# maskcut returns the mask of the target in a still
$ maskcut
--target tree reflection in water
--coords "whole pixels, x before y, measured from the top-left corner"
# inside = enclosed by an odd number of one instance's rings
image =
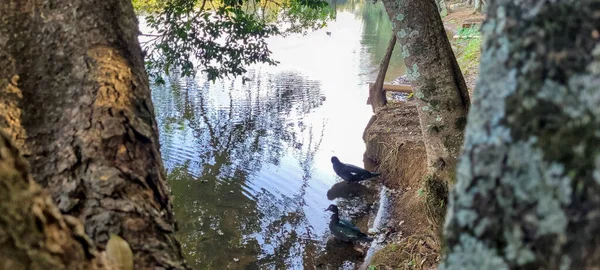
[[[316,235],[305,214],[306,201],[305,197],[313,169],[314,157],[321,144],[325,122],[324,116],[317,116],[317,121],[303,122],[312,110],[322,105],[320,85],[293,73],[285,73],[273,75],[257,72],[248,75],[253,80],[242,86],[236,81],[226,86],[222,84],[212,85],[207,83],[199,87],[193,80],[181,80],[176,76],[171,76],[166,85],[153,88],[153,97],[156,108],[161,138],[161,148],[172,189],[179,230],[178,234],[190,264],[194,269],[253,268],[271,268],[284,269],[313,268],[314,260],[323,240],[321,235]],[[269,187],[270,182],[281,183],[281,178],[269,172],[275,167],[285,171],[289,159],[295,160],[302,171],[297,177],[301,181],[293,191]]]

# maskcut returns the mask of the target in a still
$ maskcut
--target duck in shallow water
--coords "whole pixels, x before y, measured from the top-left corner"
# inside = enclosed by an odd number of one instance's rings
[[[339,211],[337,206],[332,204],[324,211],[332,211],[331,219],[329,225],[330,230],[334,237],[344,242],[352,242],[356,241],[361,242],[369,242],[374,239],[367,237],[367,235],[360,231],[361,230],[351,222],[347,220],[339,219]]]
[[[343,179],[343,180],[351,182],[356,182],[366,180],[380,175],[380,173],[375,172],[371,172],[357,166],[343,163],[339,161],[339,160],[335,155],[331,159],[335,173]]]

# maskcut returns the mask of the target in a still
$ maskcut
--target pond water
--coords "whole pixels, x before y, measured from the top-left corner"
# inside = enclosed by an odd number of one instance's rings
[[[324,264],[336,268],[344,263],[319,260],[327,246],[329,213],[323,211],[330,203],[351,204],[334,198],[332,187],[344,187],[333,171],[330,159],[334,154],[342,161],[363,166],[364,143],[361,135],[372,113],[366,102],[368,91],[367,83],[374,81],[391,34],[391,25],[380,3],[338,1],[336,19],[325,28],[308,34],[268,40],[274,57],[281,63],[277,66],[256,65],[249,68],[249,81],[244,84],[240,80],[225,80],[209,83],[202,75],[192,80],[170,76],[164,86],[153,86],[152,93],[159,126],[161,150],[173,196],[179,236],[188,264],[195,269],[312,269]],[[396,48],[388,74],[388,81],[404,73],[400,50]]]

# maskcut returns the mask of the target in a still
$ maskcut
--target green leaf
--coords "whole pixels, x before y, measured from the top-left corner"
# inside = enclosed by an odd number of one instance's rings
[[[124,239],[117,235],[111,233],[110,238],[107,244],[106,248],[106,252],[108,260],[118,269],[125,270],[133,270],[133,254],[131,249],[128,243]]]

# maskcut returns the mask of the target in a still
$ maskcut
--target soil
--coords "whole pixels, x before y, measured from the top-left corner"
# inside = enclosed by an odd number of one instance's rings
[[[425,213],[420,210],[424,207],[423,202],[418,195],[418,191],[421,187],[422,178],[426,171],[426,163],[425,148],[422,138],[415,102],[403,102],[387,106],[378,111],[377,118],[373,125],[367,131],[367,145],[366,156],[379,164],[378,170],[385,175],[389,175],[394,177],[383,177],[383,182],[388,188],[397,191],[395,203],[401,207],[395,207],[392,212],[392,216],[400,222],[404,221],[400,229],[406,234],[421,233],[420,228],[424,227]]]
[[[483,21],[485,17],[483,14],[475,13],[472,8],[464,7],[459,7],[454,9],[445,17],[443,19],[445,27],[453,31],[453,32],[457,32],[461,28],[463,24],[471,24],[475,23],[480,25]]]

